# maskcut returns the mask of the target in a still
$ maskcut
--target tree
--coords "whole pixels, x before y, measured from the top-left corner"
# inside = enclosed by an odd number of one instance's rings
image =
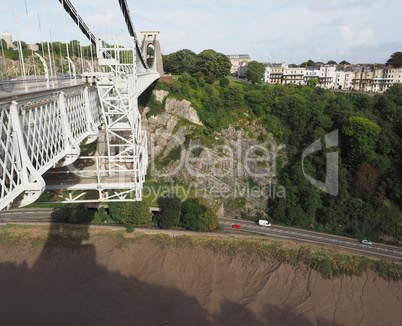
[[[391,65],[395,68],[399,68],[402,67],[402,52],[394,52],[387,61],[386,63],[387,65]]]
[[[217,77],[218,78],[224,77],[230,75],[230,70],[232,65],[230,60],[227,56],[222,53],[218,52],[217,55],[217,59],[218,65],[217,70],[215,73],[215,74]]]
[[[23,41],[21,41],[21,46],[22,50],[26,50],[28,49],[28,45]],[[19,46],[18,41],[14,41],[13,44],[15,46],[18,48]]]
[[[181,217],[183,225],[185,228],[195,231],[205,231],[214,230],[218,228],[219,224],[216,214],[212,209],[200,203],[199,198],[190,198],[183,202],[182,209]]]
[[[355,168],[361,163],[374,156],[373,153],[372,147],[375,142],[375,137],[379,134],[381,130],[379,126],[374,122],[373,122],[368,119],[360,117],[351,117],[346,125],[342,128],[342,132],[349,137],[350,151],[348,154],[349,160],[352,166]]]
[[[135,202],[113,202],[109,203],[109,210],[111,218],[116,221],[120,223],[131,223],[137,225],[145,225],[152,221],[152,215],[150,211],[147,203],[143,201],[137,201]]]
[[[330,60],[326,63],[329,64],[337,64],[337,62],[333,60]]]
[[[84,204],[66,204],[59,208],[55,208],[51,213],[51,217],[58,221],[65,222],[73,223],[90,222],[92,221],[94,213],[87,210]]]
[[[245,75],[253,84],[257,83],[261,83],[265,72],[265,67],[263,64],[256,61],[252,61],[248,63],[248,67],[245,73]]]
[[[177,224],[179,220],[181,209],[182,202],[181,202],[180,198],[174,194],[170,193],[162,197],[158,198],[157,202],[159,206],[160,210],[156,215],[155,218],[157,222],[159,227],[163,229],[168,229]]]
[[[108,221],[109,219],[110,221],[109,215],[107,213],[105,208],[104,207],[100,207],[94,215],[93,221],[99,223],[103,223]]]
[[[319,79],[317,78],[312,78],[314,79],[309,79],[307,83],[308,83],[308,85],[312,87],[316,87],[318,85],[319,81]]]
[[[307,62],[307,66],[317,66],[317,65],[313,60],[309,59]]]
[[[219,78],[226,76],[230,74],[231,63],[229,58],[225,55],[217,52],[213,50],[209,49],[210,50],[205,50],[198,54],[198,68],[205,76],[209,75],[213,75]]]
[[[348,61],[344,60],[343,60],[338,64],[346,65],[350,65],[350,63]]]
[[[197,69],[197,61],[198,59],[196,53],[188,49],[185,49],[163,56],[163,65],[166,72],[171,73],[180,74],[184,72],[188,72],[190,74],[194,74]]]
[[[375,141],[374,138],[376,136],[380,133],[381,129],[376,123],[371,121],[368,119],[360,117],[349,117],[349,122],[346,126],[342,128],[343,133],[353,138],[353,147],[359,149],[359,151],[366,151],[371,148]]]
[[[220,86],[224,88],[229,86],[230,82],[228,78],[224,77],[222,77],[219,81]]]

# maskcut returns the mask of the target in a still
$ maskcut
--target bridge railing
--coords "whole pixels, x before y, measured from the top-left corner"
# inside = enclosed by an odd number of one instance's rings
[[[92,140],[96,139],[101,121],[101,112],[96,87],[83,87],[69,89],[62,92],[58,92],[0,104],[0,210],[5,207],[22,193],[21,206],[26,205],[36,200],[44,190],[45,185],[42,176],[47,170],[57,165],[67,165],[76,160],[80,152],[79,145],[85,138],[92,136]]]
[[[86,82],[86,79],[81,76],[82,75],[77,75],[75,79],[73,76],[65,76],[47,79],[43,78],[17,79],[0,80],[0,99],[14,96],[18,95],[27,94],[53,89],[63,88],[67,87],[80,85]]]

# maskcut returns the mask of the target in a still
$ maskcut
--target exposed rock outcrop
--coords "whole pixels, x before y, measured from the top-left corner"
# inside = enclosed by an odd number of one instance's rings
[[[239,217],[240,210],[251,216],[257,211],[265,211],[268,198],[273,196],[273,184],[276,180],[276,157],[282,154],[283,146],[277,146],[272,135],[268,133],[263,127],[255,123],[250,124],[246,121],[239,120],[237,125],[208,136],[204,135],[202,131],[204,127],[191,103],[186,100],[179,101],[172,98],[166,98],[165,103],[165,110],[162,114],[145,118],[150,108],[145,108],[142,113],[143,127],[148,133],[148,146],[153,177],[158,180],[169,181],[175,180],[183,183],[194,189],[197,194],[206,197],[213,207],[219,201],[225,202],[226,214]],[[169,93],[161,90],[154,92],[156,99],[162,103]],[[180,152],[180,157],[170,160],[172,151]]]

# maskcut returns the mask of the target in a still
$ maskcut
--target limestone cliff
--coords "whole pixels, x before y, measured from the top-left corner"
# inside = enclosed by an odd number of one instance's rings
[[[276,178],[276,164],[278,156],[283,161],[283,146],[278,146],[273,137],[258,123],[249,124],[245,117],[240,117],[236,125],[232,125],[227,129],[205,136],[204,127],[191,103],[186,100],[179,101],[172,98],[166,98],[165,103],[165,112],[156,116],[149,116],[150,108],[142,108],[142,124],[148,135],[148,147],[150,158],[150,175],[154,181],[174,182],[186,185],[192,189],[192,193],[206,198],[212,207],[222,201],[225,205],[226,215],[240,217],[240,211],[249,216],[254,216],[257,211],[265,212],[268,198],[276,195],[274,185]],[[153,92],[157,101],[162,103],[169,92],[158,90]]]

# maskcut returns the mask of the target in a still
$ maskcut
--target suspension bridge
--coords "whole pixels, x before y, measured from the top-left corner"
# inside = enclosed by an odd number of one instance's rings
[[[69,0],[52,1],[62,9],[65,31],[67,18],[76,28],[76,33],[84,36],[90,43],[85,56],[81,47],[77,52],[81,54],[81,74],[77,73],[76,63],[68,54],[65,59],[68,63],[68,74],[57,76],[55,63],[58,59],[47,42],[42,43],[42,54],[32,51],[31,60],[40,60],[43,73],[28,77],[24,68],[25,61],[20,38],[17,42],[21,71],[18,80],[7,79],[0,81],[0,209],[31,204],[47,189],[58,195],[60,202],[100,202],[140,200],[148,162],[146,133],[141,128],[141,118],[138,108],[138,96],[159,78],[163,71],[158,36],[158,32],[144,32],[141,46],[137,37],[126,0],[117,0],[121,16],[119,21],[124,21],[126,29],[125,35],[95,36],[77,10]],[[96,151],[89,154],[81,153],[81,145],[96,143]],[[13,1],[17,31],[19,18],[16,12],[16,0]],[[42,0],[45,23],[46,19],[45,4]],[[153,49],[152,56],[148,50],[150,45]]]

